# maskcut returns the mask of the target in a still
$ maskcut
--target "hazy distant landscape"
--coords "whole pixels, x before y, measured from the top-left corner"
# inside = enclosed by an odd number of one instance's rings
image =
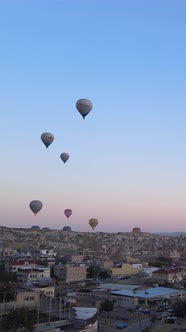
[[[165,236],[181,236],[179,235],[183,236],[186,236],[186,232],[155,232],[154,234]]]
[[[14,228],[0,227],[0,240],[1,250],[6,247],[9,247],[24,252],[32,251],[33,252],[39,249],[52,248],[60,255],[67,255],[81,253],[95,252],[95,254],[104,259],[108,257],[119,260],[125,259],[127,255],[141,256],[142,251],[144,253],[144,257],[151,257],[156,256],[163,250],[177,250],[181,252],[186,251],[186,238],[183,233],[177,233],[155,234],[142,232],[138,233],[128,232],[109,233],[99,232],[75,232],[71,231],[55,230],[47,228],[40,229],[22,228]]]

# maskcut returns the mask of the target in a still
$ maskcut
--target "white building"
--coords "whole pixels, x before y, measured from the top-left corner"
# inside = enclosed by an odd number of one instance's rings
[[[18,251],[15,249],[10,248],[1,246],[0,251],[2,255],[3,258],[12,257],[16,255],[17,253],[18,255]]]
[[[55,260],[57,253],[53,251],[55,250],[53,249],[40,249],[42,250],[38,250],[37,255],[37,259],[41,261],[42,262],[46,261],[48,266],[54,266],[55,264]]]
[[[24,266],[26,267],[22,267],[18,268],[17,276],[17,280],[23,282],[30,282],[44,280],[49,280],[50,278],[50,267],[46,267],[38,266],[32,267]]]
[[[88,332],[97,332],[97,310],[96,308],[88,307],[72,307],[72,314],[73,322],[75,327],[84,331],[85,330]]]
[[[25,289],[32,290],[38,293],[40,298],[48,297],[49,298],[54,298],[55,292],[55,285],[50,281],[51,282],[43,281],[45,282],[41,281],[40,282],[26,283],[23,284],[23,288]]]

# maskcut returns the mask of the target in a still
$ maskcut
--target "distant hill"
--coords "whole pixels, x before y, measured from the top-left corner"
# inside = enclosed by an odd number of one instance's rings
[[[157,256],[159,251],[164,250],[178,250],[186,253],[186,241],[185,237],[186,233],[179,232],[171,233],[161,233],[155,234],[143,232],[136,233],[130,232],[104,233],[106,232],[80,232],[68,231],[46,228],[37,229],[29,228],[16,228],[0,227],[0,251],[3,252],[5,248],[10,248],[18,250],[20,252],[34,252],[41,249],[53,249],[58,255],[58,257],[65,256],[69,256],[72,254],[78,254],[82,253],[86,255],[93,252],[95,256],[109,258],[116,260],[125,260],[126,256],[133,255],[139,257],[143,254],[151,256]]]
[[[153,233],[161,236],[186,236],[186,232],[155,232],[157,233]]]

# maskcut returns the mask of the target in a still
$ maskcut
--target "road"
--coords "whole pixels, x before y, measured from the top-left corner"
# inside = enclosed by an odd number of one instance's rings
[[[151,327],[152,324],[150,320],[149,319],[149,318],[142,320],[135,323],[126,328],[125,327],[125,332],[142,332],[145,328],[150,327]]]
[[[147,318],[137,322],[130,324],[126,329],[125,327],[123,331],[128,332],[141,332],[146,328],[151,326],[152,324],[149,318],[149,317]],[[115,332],[119,330],[116,327],[116,321],[114,324],[112,320],[107,319],[104,324],[104,320],[100,321],[99,330],[97,331],[102,332]]]

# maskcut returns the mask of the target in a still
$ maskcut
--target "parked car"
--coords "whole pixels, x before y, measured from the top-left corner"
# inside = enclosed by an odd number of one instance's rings
[[[172,309],[172,306],[170,305],[165,305],[164,308],[164,310],[167,310]]]
[[[116,324],[116,329],[123,329],[129,326],[127,325],[129,324],[121,322],[120,324],[120,322]]]
[[[162,314],[162,318],[166,318],[171,316],[171,313],[170,313],[166,311],[165,310]]]
[[[146,307],[140,307],[138,310],[138,312],[145,313],[149,313],[149,309]]]

